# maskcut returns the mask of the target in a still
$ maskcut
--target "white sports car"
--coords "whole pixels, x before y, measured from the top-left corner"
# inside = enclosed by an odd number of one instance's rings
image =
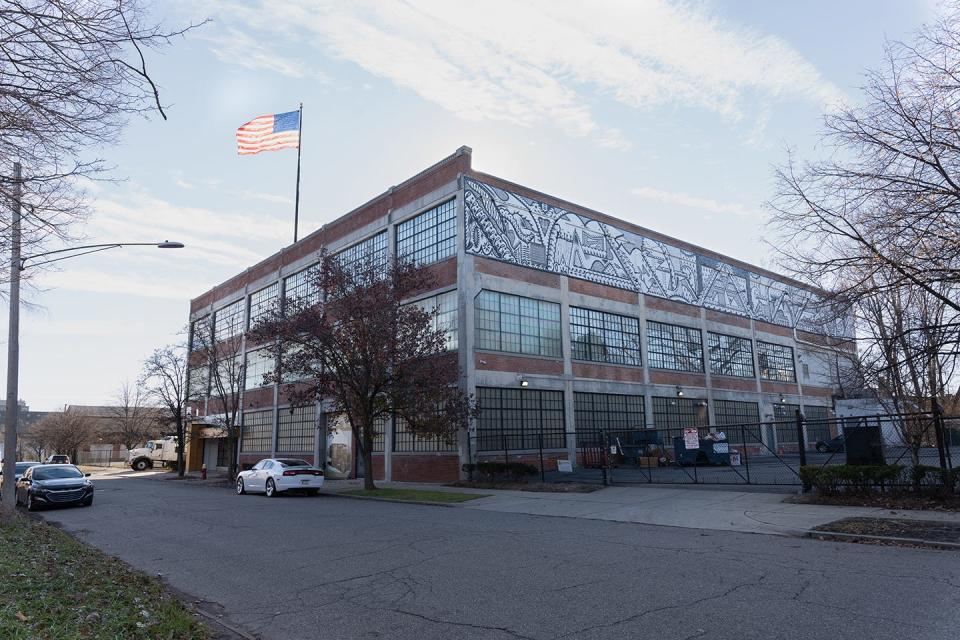
[[[237,478],[236,490],[238,494],[244,494],[248,492],[262,492],[268,497],[272,497],[282,492],[294,490],[304,491],[308,495],[316,495],[324,483],[324,474],[322,470],[309,464],[305,460],[281,458],[282,459],[265,459],[258,462],[252,469],[240,472]]]

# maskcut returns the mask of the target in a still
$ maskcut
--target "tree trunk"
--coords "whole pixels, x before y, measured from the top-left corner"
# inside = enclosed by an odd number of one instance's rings
[[[185,465],[184,454],[186,442],[185,426],[181,417],[177,419],[177,471],[179,477],[184,477],[185,473]]]
[[[364,490],[372,490],[376,489],[374,481],[372,459],[373,437],[374,421],[371,419],[364,424],[362,436],[362,455],[364,462]]]

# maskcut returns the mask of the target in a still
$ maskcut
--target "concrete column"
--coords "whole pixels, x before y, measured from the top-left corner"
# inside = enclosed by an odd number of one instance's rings
[[[572,343],[570,329],[569,279],[566,275],[560,275],[561,335],[561,344],[563,360],[564,424],[568,457],[572,464],[576,466],[577,460],[576,454],[577,450],[574,394],[573,387],[572,356]]]

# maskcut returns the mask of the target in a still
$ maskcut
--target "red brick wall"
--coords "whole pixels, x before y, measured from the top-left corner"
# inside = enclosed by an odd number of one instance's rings
[[[751,319],[731,314],[713,310],[706,310],[706,318],[708,321],[715,322],[746,328],[750,328],[750,320]]]
[[[677,385],[687,387],[706,387],[706,380],[705,375],[688,373],[654,370],[650,370],[650,384]]]
[[[796,384],[785,383],[766,381],[761,381],[761,390],[765,393],[773,393],[798,394],[799,390]]]
[[[793,334],[790,328],[772,324],[758,320],[755,320],[755,331],[760,331],[775,335],[787,337],[792,337]]]
[[[649,309],[651,309],[685,315],[696,318],[700,317],[700,311],[698,307],[680,302],[644,295],[645,306]]]
[[[560,276],[555,274],[530,268],[521,267],[477,256],[474,256],[475,271],[512,280],[516,280],[558,289],[560,285]]]
[[[567,460],[569,456],[568,451],[556,452],[558,451],[545,452],[543,453],[544,471],[557,471],[557,459]],[[511,463],[515,462],[529,464],[535,466],[539,472],[540,464],[539,452],[530,454],[526,453],[522,454],[515,454],[511,453],[507,459]],[[502,453],[500,454],[478,454],[477,461],[484,462],[504,462],[504,457]],[[539,475],[529,479],[532,481],[539,481]]]
[[[415,482],[438,483],[453,482],[459,479],[460,462],[458,455],[420,455],[392,454],[392,480],[399,482]]]
[[[552,360],[534,357],[515,356],[497,353],[476,351],[475,356],[475,365],[478,370],[510,371],[520,373],[563,375],[563,360]]]
[[[630,291],[571,277],[568,281],[568,285],[569,291],[582,294],[633,304],[638,304],[638,295],[635,291]]]
[[[711,377],[711,383],[713,388],[740,391],[755,392],[757,388],[756,379],[740,379],[718,376],[715,375]]]
[[[572,372],[575,377],[628,382],[643,382],[643,372],[641,368],[637,367],[628,367],[581,362],[572,362]]]

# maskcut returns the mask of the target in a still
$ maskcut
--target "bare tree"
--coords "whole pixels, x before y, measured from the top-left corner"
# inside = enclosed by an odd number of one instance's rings
[[[24,254],[35,253],[47,242],[70,238],[72,225],[87,215],[82,178],[106,177],[108,168],[90,152],[117,141],[129,116],[156,113],[166,118],[156,84],[147,69],[147,52],[164,47],[194,26],[167,28],[148,19],[146,4],[140,0],[18,0],[0,3],[0,166],[9,167],[16,159],[23,164]],[[10,217],[5,206],[0,217],[0,249],[8,250]],[[8,178],[0,178],[0,200],[11,198],[12,183]]]
[[[845,106],[825,117],[824,144],[833,153],[825,160],[803,164],[792,157],[776,172],[778,191],[769,204],[782,266],[796,276],[833,293],[835,308],[841,313],[855,312],[859,358],[850,362],[858,383],[890,397],[893,411],[931,408],[932,399],[942,403],[956,383],[952,375],[956,362],[960,316],[960,135],[960,12],[954,11],[937,23],[924,27],[912,42],[888,42],[881,69],[867,73],[861,106]]]
[[[319,301],[309,298],[291,300],[266,315],[247,335],[258,344],[275,344],[280,351],[280,368],[267,376],[277,383],[290,379],[304,381],[285,385],[294,405],[324,402],[331,412],[345,415],[353,431],[367,471],[364,477],[365,488],[374,489],[372,454],[378,424],[393,414],[405,421],[412,433],[452,440],[476,412],[472,399],[459,388],[459,373],[456,361],[445,357],[447,336],[445,330],[434,325],[435,312],[405,301],[418,292],[429,291],[434,284],[427,270],[400,261],[387,264],[369,255],[346,267],[337,258],[324,255],[316,274],[315,287],[323,294]]]
[[[65,407],[63,411],[50,413],[39,421],[35,426],[38,438],[54,453],[69,455],[73,462],[77,461],[78,453],[82,446],[91,442],[96,433],[96,424],[89,416],[69,407]]]
[[[38,428],[39,421],[30,425],[24,433],[20,434],[20,438],[22,442],[30,451],[34,456],[36,460],[42,461],[44,453],[47,449],[49,445],[46,439],[47,435],[42,428]]]
[[[122,442],[127,449],[131,449],[148,439],[152,438],[157,435],[162,425],[157,408],[147,403],[146,390],[139,384],[132,384],[128,381],[124,381],[115,396],[116,405],[111,407],[109,413],[113,423],[108,430],[108,434],[111,438]]]
[[[145,360],[143,370],[138,384],[144,388],[145,396],[155,402],[166,415],[167,422],[175,427],[177,439],[177,467],[179,477],[185,474],[184,453],[187,442],[187,408],[189,403],[188,386],[187,348],[181,342],[157,349]]]
[[[839,291],[861,288],[878,270],[887,270],[878,286],[893,287],[911,283],[960,312],[955,286],[960,282],[960,244],[957,233],[960,222],[960,114],[957,109],[960,92],[960,13],[954,12],[938,23],[922,29],[914,43],[889,42],[882,69],[867,74],[863,106],[842,108],[825,117],[825,144],[836,151],[829,160],[800,165],[793,158],[777,172],[779,191],[771,203],[781,238],[779,245],[798,270]]]
[[[237,476],[238,464],[237,456],[238,434],[242,413],[242,395],[246,381],[246,364],[241,336],[233,336],[217,341],[209,316],[194,325],[191,347],[191,360],[209,376],[209,395],[208,420],[214,420],[221,430],[227,441],[227,464],[229,477],[233,479]],[[193,393],[194,397],[207,394]]]

